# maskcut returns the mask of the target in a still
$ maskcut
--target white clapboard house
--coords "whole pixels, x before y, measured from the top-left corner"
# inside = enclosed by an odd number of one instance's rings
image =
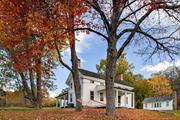
[[[92,107],[105,107],[106,105],[106,98],[105,85],[105,81],[102,76],[96,73],[88,71],[83,69],[79,69],[81,81],[80,80],[81,88],[81,96],[82,104],[83,106]],[[135,99],[134,96],[133,87],[128,84],[127,82],[122,79],[120,80],[115,80],[114,88],[115,90],[115,103],[116,107],[123,107],[130,108],[134,108]],[[57,107],[65,107],[69,105],[70,106],[76,106],[76,104],[75,99],[76,101],[74,86],[74,85],[71,73],[69,75],[66,82],[66,83],[68,86],[68,88],[64,90],[63,91],[63,92],[56,97],[57,99]]]
[[[173,95],[168,95],[170,96],[161,96],[153,97],[145,98],[143,102],[143,109],[154,110],[171,110],[175,109],[174,107],[176,102]]]

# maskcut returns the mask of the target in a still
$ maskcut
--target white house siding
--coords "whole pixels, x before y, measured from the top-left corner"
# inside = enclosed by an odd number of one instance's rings
[[[103,90],[101,93],[103,93],[104,99],[104,101],[100,101],[100,92],[98,92],[95,88],[96,88],[97,85],[101,85],[99,84],[101,83],[95,80],[94,81],[93,79],[94,83],[90,83],[91,80],[85,79],[83,79],[82,90],[83,90],[82,95],[82,101],[84,106],[93,106],[91,107],[95,106],[93,107],[100,106],[104,106],[102,105],[106,103],[105,94],[105,93]],[[90,91],[94,91],[94,101],[90,100]]]
[[[75,94],[74,83],[71,75],[67,78],[70,79],[69,85],[68,98],[68,105],[70,103],[74,104],[75,107],[76,105],[76,98]],[[72,103],[70,98],[71,97],[71,93],[72,95]],[[72,83],[72,87],[71,89],[71,85]]]
[[[169,100],[171,101],[163,101],[159,102],[145,103],[143,105],[143,109],[154,110],[173,110],[173,100]],[[155,103],[158,103],[162,105],[158,107],[155,107]],[[169,104],[167,107],[167,102],[169,102]]]
[[[81,88],[82,104],[83,106],[96,107],[104,107],[106,104],[105,84],[105,80],[100,79],[87,76],[81,75],[80,73],[81,79],[80,84],[81,82]],[[128,91],[125,90],[115,89],[115,91],[119,90],[123,92],[125,94],[121,96],[121,104],[122,105],[118,106],[117,96],[116,94],[115,103],[116,107],[123,107],[134,108],[134,97],[132,97],[132,95],[134,96],[134,92],[132,92],[130,91],[134,89],[131,87],[120,84],[115,83],[115,85],[113,86],[118,87],[124,89],[128,89]],[[68,80],[67,79],[69,88],[68,95],[68,103],[72,103],[76,106],[76,101],[74,86],[73,80],[71,75],[69,75]],[[94,101],[90,100],[90,91],[94,91]],[[100,101],[100,93],[103,93],[103,97],[104,97],[103,101]],[[101,86],[105,88],[101,90],[97,90],[97,86]],[[128,99],[128,101],[126,105],[125,97],[129,98]],[[72,93],[72,102],[70,100],[70,96]],[[91,83],[91,81],[94,81],[94,83]],[[71,86],[71,82],[72,84],[72,89]],[[133,103],[132,105],[132,101],[133,99]]]
[[[97,91],[96,87],[101,85],[102,86],[101,84],[104,84],[105,87],[105,80],[103,80],[99,79],[86,76],[85,77],[83,80],[83,85],[82,83],[83,87],[82,85],[83,92],[82,97],[83,105],[88,106],[105,106],[106,102],[106,98],[105,89],[100,91]],[[126,107],[130,108],[134,108],[134,98],[133,99],[132,94],[134,97],[134,92],[124,91],[120,90],[126,94],[127,95],[122,95],[121,98],[121,105],[119,106],[118,105],[117,95],[116,94],[115,103],[116,107]],[[127,86],[115,83],[115,87],[120,87],[120,88],[132,90],[134,88]],[[94,91],[94,101],[96,102],[91,101],[90,98],[90,91]],[[103,101],[100,101],[100,93],[103,93],[104,99]],[[127,96],[128,102],[125,101],[125,99]],[[93,79],[94,83],[89,82],[92,81]],[[119,89],[115,89],[116,92]]]

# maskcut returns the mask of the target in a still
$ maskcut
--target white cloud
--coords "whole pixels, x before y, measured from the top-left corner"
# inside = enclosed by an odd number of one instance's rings
[[[76,34],[76,38],[78,41],[76,43],[76,49],[77,53],[83,53],[85,51],[90,49],[90,45],[87,41],[87,39],[88,39],[92,36],[85,33],[78,33],[80,34]]]
[[[92,37],[91,34],[89,35],[85,33],[77,33],[79,34],[75,34],[77,35],[75,36],[77,40],[76,43],[76,52],[79,53],[83,53],[88,50],[90,49],[90,43],[86,40]],[[63,56],[70,56],[70,48],[68,48],[63,52]]]
[[[167,69],[168,67],[173,66],[173,62],[164,61],[162,62],[161,62],[155,65],[147,65],[140,70],[143,71],[144,71],[153,73],[162,71]],[[176,61],[175,62],[175,66],[180,66],[180,59]]]

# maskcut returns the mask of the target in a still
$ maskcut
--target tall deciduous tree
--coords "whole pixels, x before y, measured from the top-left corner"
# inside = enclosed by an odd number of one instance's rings
[[[159,75],[156,75],[152,76],[152,77],[148,82],[151,87],[152,93],[151,91],[151,96],[159,96],[168,95],[172,94],[172,87],[170,81],[164,77]]]
[[[18,72],[20,77],[21,77],[23,88],[26,94],[26,98],[33,102],[37,108],[41,108],[42,98],[42,89],[43,85],[49,83],[42,80],[48,77],[46,76],[51,76],[52,71],[50,70],[53,68],[52,63],[53,58],[51,53],[52,45],[49,41],[50,34],[49,30],[52,25],[47,16],[47,11],[44,11],[45,6],[47,5],[47,1],[21,0],[2,0],[0,3],[0,22],[3,29],[0,29],[3,36],[1,36],[0,47],[8,51],[14,68]],[[29,84],[27,79],[31,82]],[[47,25],[51,25],[50,27]]]
[[[142,48],[138,53],[144,54],[148,54],[150,57],[157,53],[157,54],[161,56],[167,54],[172,57],[171,54],[179,54],[179,37],[177,33],[179,29],[179,22],[180,20],[179,15],[180,1],[164,0],[160,0],[162,1],[156,0],[84,0],[84,3],[91,8],[87,14],[84,17],[87,22],[87,27],[76,28],[75,30],[88,30],[97,34],[107,41],[107,63],[105,77],[106,75],[106,103],[107,101],[106,111],[107,115],[114,115],[115,112],[114,81],[116,70],[116,64],[117,60],[121,55],[127,46],[133,43],[137,43],[138,49]],[[164,17],[169,20],[169,25],[165,25]],[[92,24],[98,22],[97,27],[96,25],[92,26]],[[92,17],[89,20],[88,17]]]
[[[59,49],[57,42],[55,41],[56,50],[57,50],[59,58],[59,60],[63,66],[64,66],[69,70],[71,71],[73,79],[75,91],[76,101],[76,111],[81,111],[82,109],[81,91],[80,79],[78,67],[78,60],[79,62],[76,51],[76,46],[75,48],[76,43],[75,32],[73,30],[78,26],[83,26],[83,24],[80,18],[80,17],[87,9],[87,7],[84,7],[82,3],[83,3],[83,0],[78,0],[80,1],[74,0],[67,0],[64,2],[62,2],[62,5],[64,5],[64,9],[65,8],[62,13],[64,14],[66,19],[65,30],[67,33],[67,38],[69,45],[71,53],[71,63],[72,67],[71,67],[62,60],[62,57],[60,52]]]

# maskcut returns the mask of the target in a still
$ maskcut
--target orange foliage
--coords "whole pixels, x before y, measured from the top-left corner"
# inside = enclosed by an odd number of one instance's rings
[[[44,0],[1,0],[0,3],[0,26],[2,26],[0,30],[5,33],[5,37],[1,40],[0,45],[2,47],[9,50],[12,59],[14,63],[14,68],[19,71],[23,71],[29,69],[29,62],[33,63],[37,59],[41,58],[46,55],[47,50],[50,51],[54,49],[54,41],[58,42],[60,47],[67,47],[67,40],[72,40],[70,34],[66,33],[68,25],[73,23],[69,20],[67,3],[57,1],[53,2]],[[85,23],[79,18],[88,8],[83,6],[83,0],[73,0],[73,6],[72,11],[75,15],[75,22],[73,21],[74,25],[84,25]],[[48,63],[53,59],[49,58]]]

